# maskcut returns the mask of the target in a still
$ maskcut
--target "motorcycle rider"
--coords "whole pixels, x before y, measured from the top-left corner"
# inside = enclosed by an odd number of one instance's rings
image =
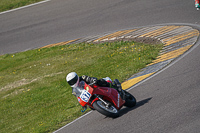
[[[121,85],[117,79],[116,78],[114,83],[115,84],[113,84],[111,79],[108,77],[101,79],[98,80],[97,78],[93,77],[91,77],[84,75],[80,77],[74,72],[70,72],[66,77],[66,79],[68,83],[72,88],[72,94],[75,95],[76,95],[76,91],[75,93],[73,88],[76,88],[79,84],[81,81],[85,81],[88,84],[94,83],[98,85],[98,86],[107,87],[114,88],[118,90],[118,92],[121,92],[122,88],[121,90]]]
[[[113,84],[111,79],[108,77],[101,79],[97,80],[97,78],[93,77],[91,77],[84,75],[80,77],[74,72],[69,73],[66,77],[66,79],[68,83],[72,88],[72,94],[77,97],[78,96],[80,95],[81,91],[79,89],[80,86],[84,86],[84,83],[85,82],[88,84],[94,83],[98,85],[98,86],[107,87],[113,88],[117,90],[122,98],[124,99],[126,97],[124,97],[125,95],[123,90],[122,89],[121,85],[117,79],[114,80],[114,84]],[[87,106],[81,107],[84,109],[80,111],[83,112],[87,109]],[[85,81],[84,82],[83,82],[81,81]]]
[[[195,6],[196,8],[200,8],[200,5],[199,0],[195,0]]]

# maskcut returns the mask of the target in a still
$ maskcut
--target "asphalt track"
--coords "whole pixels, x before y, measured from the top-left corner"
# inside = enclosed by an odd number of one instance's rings
[[[0,54],[11,53],[28,49],[45,46],[49,44],[56,44],[79,38],[85,38],[89,36],[100,35],[107,33],[112,33],[127,29],[135,29],[163,25],[163,26],[172,24],[175,25],[189,26],[200,31],[199,23],[200,24],[199,12],[195,10],[193,0],[176,0],[178,1],[168,0],[159,1],[151,0],[125,0],[97,1],[87,0],[83,1],[77,0],[51,0],[51,1],[38,5],[3,14],[0,15]],[[57,131],[58,132],[76,133],[83,132],[91,133],[114,132],[118,133],[125,132],[139,132],[144,133],[166,132],[195,133],[200,131],[200,89],[199,91],[200,81],[199,77],[200,72],[199,68],[200,64],[200,46],[199,48],[200,41],[195,41],[187,52],[176,58],[170,65],[166,66],[160,71],[155,74],[148,79],[134,86],[129,92],[136,97],[138,102],[136,108],[123,108],[120,112],[120,117],[115,119],[107,118],[95,111],[90,112],[85,116]]]
[[[80,1],[82,0],[51,0],[44,3],[4,14],[0,14],[0,54],[11,53],[36,48],[50,44],[57,43],[69,40],[95,35],[126,29],[138,27],[158,24],[175,23],[181,23],[200,24],[199,16],[199,12],[194,8],[194,2],[191,0],[190,1],[186,0],[164,0],[160,1],[152,0],[102,0],[98,1],[88,0]]]

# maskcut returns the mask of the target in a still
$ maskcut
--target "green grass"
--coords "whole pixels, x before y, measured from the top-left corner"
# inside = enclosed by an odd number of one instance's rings
[[[14,54],[8,54],[0,56],[0,104],[1,102],[0,111],[0,125],[1,133],[11,133],[18,132],[22,133],[41,132],[51,132],[79,117],[82,115],[80,106],[77,100],[71,93],[71,89],[65,79],[66,75],[70,72],[74,71],[81,76],[82,75],[95,76],[93,77],[102,78],[108,76],[112,79],[118,78],[121,82],[138,72],[158,56],[158,54],[162,47],[161,44],[154,45],[137,43],[135,42],[112,42],[114,43],[92,44],[84,44],[86,43],[68,45],[49,48],[32,50]]]
[[[0,0],[0,12],[13,9],[16,8],[27,5],[41,1],[44,1],[42,0]]]

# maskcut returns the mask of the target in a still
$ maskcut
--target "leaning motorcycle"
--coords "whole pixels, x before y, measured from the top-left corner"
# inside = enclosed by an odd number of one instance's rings
[[[122,90],[122,89],[119,91],[113,88],[105,87],[101,87],[97,85],[94,83],[88,85],[88,84],[83,81],[80,81],[77,87],[73,88],[73,92],[72,92],[77,98],[82,107],[86,108],[86,106],[89,106],[92,110],[96,110],[100,113],[108,117],[112,117],[115,118],[119,116],[119,111],[123,106],[130,107],[130,108],[135,106],[136,104],[136,100],[134,96],[125,90]],[[117,81],[118,85],[119,85],[118,79]],[[116,82],[116,81],[117,80],[113,81]]]

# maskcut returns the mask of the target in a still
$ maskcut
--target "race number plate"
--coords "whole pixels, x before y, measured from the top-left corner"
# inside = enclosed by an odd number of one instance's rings
[[[83,90],[80,96],[80,97],[84,102],[88,102],[91,96],[91,95],[88,91],[84,90]]]

